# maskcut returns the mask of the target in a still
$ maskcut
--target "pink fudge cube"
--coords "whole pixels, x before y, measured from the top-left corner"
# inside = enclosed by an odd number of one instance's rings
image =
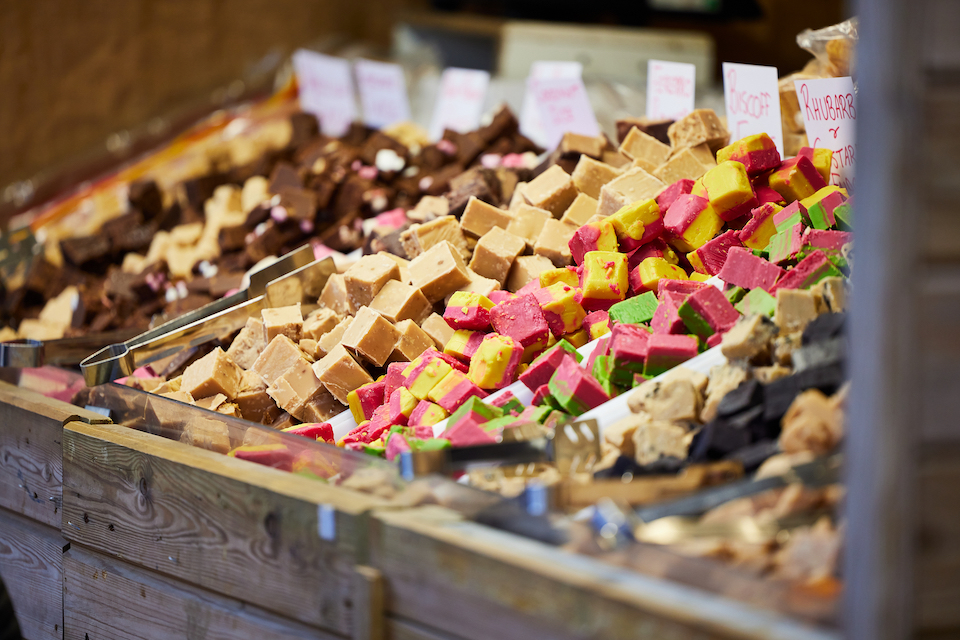
[[[696,356],[698,352],[698,341],[694,336],[685,335],[652,334],[648,346],[648,353],[643,376],[649,379],[655,377]]]
[[[691,194],[695,181],[691,179],[682,179],[673,183],[661,191],[657,198],[658,205],[661,211],[666,211],[680,195]]]
[[[730,251],[725,265],[718,275],[724,282],[747,289],[761,288],[769,292],[785,271],[775,264],[755,255],[749,250],[745,248],[735,248]]]
[[[841,250],[844,245],[852,242],[852,233],[843,231],[831,230],[824,230],[808,228],[804,230],[801,240],[803,246],[808,246],[820,249],[835,251]]]
[[[687,332],[686,327],[678,314],[678,310],[680,306],[689,294],[682,294],[666,292],[659,297],[659,304],[652,319],[651,324],[654,333],[663,334],[681,334]]]
[[[657,298],[661,299],[664,294],[668,292],[676,295],[673,300],[678,300],[678,305],[691,294],[703,288],[711,286],[705,283],[692,280],[661,279],[658,284]]]
[[[597,340],[597,344],[585,363],[584,368],[586,371],[592,373],[596,359],[601,356],[609,355],[609,343],[613,334],[607,334]]]
[[[441,437],[450,441],[452,446],[457,447],[462,447],[496,443],[496,439],[495,435],[486,431],[476,421],[463,419],[444,431]]]
[[[516,298],[517,294],[504,290],[497,290],[490,292],[486,297],[494,303],[494,305],[498,305],[509,300]]]
[[[713,277],[718,274],[727,258],[728,251],[733,247],[742,247],[742,243],[738,236],[738,232],[731,229],[715,237],[694,252],[702,265],[705,272]]]
[[[405,376],[403,374],[404,369],[407,367],[408,363],[404,362],[397,362],[395,363],[390,363],[387,368],[387,372],[384,378],[384,396],[389,398],[396,389],[404,385]]]
[[[805,289],[811,287],[825,277],[841,275],[840,271],[834,266],[823,251],[815,250],[780,278],[770,292],[772,296],[780,289]]]
[[[677,311],[690,331],[705,338],[714,333],[722,333],[728,331],[739,319],[740,315],[726,297],[718,288],[710,286],[696,292],[689,297]]]
[[[499,304],[491,309],[491,320],[496,332],[513,338],[525,348],[539,342],[545,345],[548,341],[549,329],[543,313],[534,295],[527,294]]]

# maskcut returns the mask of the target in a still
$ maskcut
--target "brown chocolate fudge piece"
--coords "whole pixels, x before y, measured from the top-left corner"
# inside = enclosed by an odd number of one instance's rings
[[[524,240],[498,227],[494,227],[479,240],[475,248],[469,267],[480,276],[497,280],[502,286],[505,282],[515,259],[525,250],[526,244]],[[544,223],[557,222],[551,218]]]
[[[450,206],[450,212],[454,215],[459,216],[471,196],[497,206],[501,200],[500,184],[495,171],[481,167],[474,167],[450,179],[450,190],[447,196]]]
[[[690,147],[706,143],[714,154],[729,143],[730,135],[715,112],[711,109],[697,109],[671,125],[668,130],[668,135],[672,146],[676,148],[685,147]]]
[[[454,246],[444,240],[411,261],[410,268],[411,283],[414,287],[419,288],[431,303],[435,303],[441,300],[447,295],[470,283],[466,267],[459,253]]]
[[[318,304],[320,308],[327,308],[340,316],[344,316],[351,313],[350,306],[348,302],[347,293],[344,274],[332,274],[328,279],[318,300]]]
[[[556,268],[550,258],[540,255],[534,255],[532,256],[520,256],[515,260],[507,280],[506,287],[508,291],[515,292],[534,279],[539,277],[540,273]]]
[[[383,255],[375,254],[364,256],[347,270],[344,275],[348,303],[352,312],[356,312],[360,307],[369,305],[380,290],[389,280],[400,280],[400,271],[397,263]]]
[[[231,400],[237,396],[243,370],[218,346],[210,353],[188,366],[184,372],[180,390],[189,393],[195,398],[204,398],[219,393],[224,395]]]
[[[389,360],[395,362],[408,362],[413,360],[426,350],[434,346],[434,341],[424,330],[410,319],[400,321],[395,325],[399,335]]]
[[[331,309],[327,308],[318,308],[313,311],[304,319],[301,333],[301,337],[305,339],[319,340],[325,334],[335,327],[342,317]]]
[[[630,131],[635,128],[665,144],[670,144],[668,133],[669,126],[675,121],[669,119],[663,120],[656,120],[645,118],[624,118],[616,121],[617,139],[621,142],[625,140]]]
[[[475,198],[469,198],[460,220],[460,225],[463,230],[475,237],[479,238],[495,227],[506,229],[514,217],[511,212],[496,207]]]
[[[413,259],[440,243],[445,241],[456,247],[461,256],[465,258],[469,256],[469,250],[461,226],[453,216],[447,215],[435,219],[423,224],[413,224],[400,235],[401,242],[408,257]]]
[[[368,307],[362,307],[358,311],[353,321],[341,339],[341,344],[349,350],[356,353],[361,357],[379,367],[384,365],[392,352],[400,333],[391,323],[378,313]]]
[[[314,373],[328,391],[340,402],[345,405],[348,403],[347,396],[350,392],[366,384],[373,382],[372,377],[356,361],[346,350],[343,345],[337,345],[322,359],[313,364]]]
[[[577,190],[569,174],[557,166],[552,166],[525,185],[523,195],[528,204],[550,211],[556,218],[560,217],[577,195]]]
[[[265,346],[263,324],[260,319],[251,317],[247,321],[226,352],[237,365],[244,369],[250,369]]]
[[[353,322],[353,316],[345,318],[336,324],[331,330],[327,332],[318,339],[317,352],[324,356],[331,351],[334,347],[340,343],[343,335]]]
[[[594,137],[568,132],[562,137],[559,147],[560,152],[565,155],[570,154],[581,154],[596,158],[600,158],[606,142],[601,136]]]
[[[576,228],[560,221],[551,219],[546,222],[534,246],[534,254],[549,258],[557,268],[573,264],[569,243],[576,231]]]
[[[561,222],[578,228],[586,224],[588,220],[597,214],[598,206],[598,201],[584,193],[580,193],[570,206],[564,213]]]
[[[266,309],[261,310],[264,344],[268,343],[277,335],[285,335],[295,342],[300,341],[303,322],[300,302],[293,305]]]
[[[649,166],[648,171],[652,170],[664,163],[670,156],[671,150],[670,146],[666,145],[634,127],[620,145],[620,151],[633,160],[642,160],[646,164],[641,166]]]
[[[427,335],[431,338],[438,349],[442,351],[446,344],[455,332],[440,315],[436,313],[432,313],[420,326]]]
[[[430,314],[432,308],[430,303],[419,289],[400,281],[388,281],[371,303],[370,307],[391,322],[396,323],[402,320],[411,319],[418,324]]]
[[[282,334],[273,338],[254,363],[252,370],[256,372],[267,385],[271,384],[298,360],[304,358],[304,354],[290,338]]]
[[[666,184],[671,184],[677,180],[686,179],[696,180],[702,176],[710,167],[704,164],[694,151],[689,148],[683,148],[675,153],[670,159],[654,171],[653,175]]]
[[[528,250],[532,250],[536,240],[540,233],[546,221],[552,218],[552,214],[548,211],[524,204],[519,206],[512,216],[514,216],[505,229],[510,233],[521,238],[525,241]]]
[[[638,201],[644,201],[654,197],[664,188],[664,183],[640,167],[636,167],[631,169],[602,187],[598,207],[598,214],[604,216],[612,215],[623,207]]]
[[[622,171],[610,165],[582,155],[572,175],[572,179],[576,188],[582,193],[587,195],[594,199],[599,199],[602,187],[620,175]]]

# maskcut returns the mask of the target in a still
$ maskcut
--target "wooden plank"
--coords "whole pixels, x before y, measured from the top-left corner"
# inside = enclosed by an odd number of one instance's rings
[[[387,640],[459,640],[460,636],[455,636],[439,632],[429,627],[412,622],[403,618],[391,617],[386,617],[386,636]]]
[[[436,507],[375,514],[371,534],[370,564],[381,570],[387,583],[387,614],[430,627],[438,633],[470,639],[500,639],[506,637],[569,638],[589,637],[617,639],[642,637],[701,638],[836,638],[839,634],[817,629],[711,594],[608,565],[549,546],[464,521],[451,512]]]
[[[0,506],[48,525],[59,529],[62,475],[61,450],[61,434],[63,422],[75,416],[89,417],[94,414],[60,401],[47,398],[35,392],[0,383],[0,483]]]
[[[63,638],[62,575],[62,553],[67,543],[62,537],[59,530],[42,525],[9,511],[0,509],[0,574],[10,596],[20,627],[22,636],[27,640],[50,640]]]
[[[924,447],[918,470],[918,514],[919,522],[917,558],[915,567],[917,626],[922,632],[960,632],[960,529],[960,445]]]
[[[323,639],[330,640],[341,637],[276,615],[237,600],[224,597],[131,565],[75,545],[64,555],[64,638],[70,640],[165,640],[171,638],[215,640],[259,640],[266,638],[285,640]]]
[[[354,577],[354,588],[355,622],[352,636],[353,640],[383,640],[385,636],[384,607],[384,581],[380,572],[368,566],[356,566]]]
[[[919,392],[922,400],[919,405],[920,436],[924,443],[943,442],[960,442],[960,423],[955,419],[960,412],[960,334],[956,329],[956,319],[960,317],[960,267],[940,267],[922,271],[917,274],[920,283],[918,301],[918,347],[921,364]]]
[[[366,538],[363,512],[387,501],[115,425],[94,426],[71,422],[64,428],[64,485],[63,530],[67,539],[229,597],[254,603],[282,615],[350,635],[354,560]],[[335,541],[321,541],[318,532],[318,508],[323,503],[336,509]]]

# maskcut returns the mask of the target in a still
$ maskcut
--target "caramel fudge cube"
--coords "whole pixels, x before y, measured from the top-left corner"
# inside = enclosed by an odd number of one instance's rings
[[[390,280],[399,280],[400,276],[399,266],[395,262],[384,256],[376,254],[365,256],[349,268],[344,275],[347,297],[351,312],[355,313],[360,307],[369,305],[383,286]]]
[[[266,393],[267,387],[257,372],[252,370],[244,372],[241,385],[241,389],[234,400],[239,409],[243,419],[254,422],[265,423],[272,422],[281,412],[274,400]]]
[[[469,254],[466,238],[460,224],[454,216],[448,215],[435,219],[423,224],[414,224],[401,234],[401,243],[408,257],[415,258],[440,243],[446,241],[455,247],[462,257],[466,258]]]
[[[410,219],[421,223],[429,221],[442,216],[448,215],[450,208],[448,200],[443,196],[436,196],[424,195],[414,208],[407,213]]]
[[[409,263],[410,261],[397,255],[385,251],[381,251],[377,254],[392,260],[397,264],[400,271],[400,282],[409,282]]]
[[[411,284],[421,290],[431,304],[440,301],[447,295],[470,283],[470,279],[467,273],[467,268],[454,246],[446,242],[441,242],[417,257],[410,263]]]
[[[541,231],[545,221],[552,218],[552,214],[545,210],[523,204],[516,211],[513,218],[506,228],[508,232],[524,240],[527,247],[532,250],[534,244]]]
[[[608,164],[598,161],[586,156],[581,156],[572,174],[572,179],[576,188],[582,193],[596,199],[600,198],[600,191],[603,186],[621,174],[620,170]]]
[[[330,275],[324,287],[318,300],[318,304],[320,308],[328,308],[338,315],[343,316],[349,315],[351,312],[347,297],[347,293],[344,274],[337,273]]]
[[[777,289],[776,306],[774,321],[782,333],[789,333],[803,330],[818,314],[818,305],[816,296],[811,290],[783,289]]]
[[[493,279],[503,284],[506,280],[514,260],[524,251],[526,244],[524,240],[500,228],[493,228],[479,240],[475,248],[472,260],[469,266],[475,272],[481,276]],[[551,218],[547,222],[557,222]]]
[[[690,153],[705,166],[709,169],[713,167],[717,166],[716,154],[711,150],[708,144],[704,143],[688,148]]]
[[[333,329],[321,336],[317,343],[317,352],[323,356],[330,352],[335,346],[339,344],[344,334],[353,322],[354,317],[346,317],[335,325]]]
[[[326,354],[320,353],[317,340],[306,338],[300,340],[298,343],[298,347],[307,355],[316,360]]]
[[[598,214],[604,216],[612,215],[625,206],[638,201],[644,201],[656,196],[664,186],[663,182],[640,167],[635,167],[603,186],[599,200],[598,209]]]
[[[668,136],[673,148],[690,147],[706,143],[714,154],[721,148],[727,145],[730,135],[715,112],[711,109],[696,109],[671,125],[668,130]]]
[[[304,360],[299,360],[270,386],[266,391],[282,409],[300,419],[302,407],[324,388],[315,374],[311,365]]]
[[[477,293],[487,297],[491,292],[500,290],[502,287],[499,281],[481,276],[468,267],[468,274],[471,280],[470,284],[463,287],[458,291],[472,292]],[[449,304],[450,299],[457,292],[454,292],[445,297],[444,302],[445,305]]]
[[[577,190],[569,174],[557,165],[553,165],[525,186],[523,195],[528,204],[551,212],[555,218],[559,218],[577,195]]]
[[[597,200],[584,193],[580,193],[563,215],[561,222],[578,228],[586,224],[591,218],[597,214],[598,204]]]
[[[303,322],[300,302],[294,305],[261,310],[261,315],[264,333],[264,344],[269,343],[276,335],[285,335],[295,342],[300,341]]]
[[[515,211],[522,205],[526,205],[526,201],[522,194],[528,182],[519,182],[516,186],[509,202],[508,207],[508,211]]]
[[[380,291],[369,306],[379,313],[390,322],[395,323],[409,318],[415,322],[420,322],[428,316],[431,311],[431,304],[420,290],[408,284],[398,281],[389,281]]]
[[[495,227],[506,229],[514,218],[513,214],[509,211],[498,208],[471,196],[468,201],[460,220],[462,230],[475,237],[481,237]]]
[[[653,175],[668,185],[683,179],[697,180],[711,167],[703,163],[696,153],[689,148],[684,148],[673,155],[669,160],[654,171]]]
[[[244,369],[251,368],[256,359],[265,347],[263,323],[257,318],[248,318],[247,322],[233,341],[226,352],[229,357],[239,366]]]
[[[338,401],[326,388],[322,388],[316,395],[301,408],[299,419],[305,423],[316,423],[325,422],[346,410],[347,407]]]
[[[512,292],[516,292],[531,281],[535,279],[539,281],[540,274],[545,271],[551,270],[555,268],[553,262],[547,257],[540,255],[534,255],[532,256],[520,256],[515,260],[507,279],[506,288]]]
[[[655,168],[666,162],[670,155],[672,149],[658,140],[634,127],[630,131],[620,146],[620,151],[634,161],[643,160],[649,165]]]
[[[628,168],[632,161],[624,154],[618,150],[605,150],[600,159],[604,163],[613,167],[616,169],[624,169]]]
[[[363,367],[358,364],[342,345],[337,345],[322,359],[313,364],[314,373],[323,385],[340,403],[345,405],[348,403],[347,396],[350,392],[366,384],[374,381]]]
[[[367,307],[362,307],[358,312],[352,323],[341,339],[341,344],[348,349],[355,352],[368,361],[379,367],[384,365],[392,352],[400,333],[393,325],[377,312]]]
[[[306,339],[319,340],[322,336],[331,330],[340,322],[341,316],[329,308],[318,308],[311,312],[304,321],[301,332],[301,338]]]
[[[188,393],[194,398],[203,398],[221,393],[231,400],[237,396],[242,375],[242,369],[218,346],[211,352],[187,367],[184,372],[181,384],[181,391]]]
[[[267,345],[255,362],[252,368],[268,386],[272,383],[299,360],[304,358],[304,354],[290,338],[282,334],[273,338]]]
[[[426,334],[431,338],[438,349],[442,351],[446,344],[455,332],[440,315],[436,313],[432,313],[428,318],[421,323],[421,327]]]
[[[581,154],[596,158],[600,157],[604,149],[606,142],[601,136],[594,137],[568,132],[562,137],[559,147],[561,154]]]
[[[572,264],[572,258],[569,243],[576,231],[575,227],[566,224],[558,220],[549,220],[545,224],[534,246],[534,254],[548,258],[557,268]]]
[[[192,419],[185,425],[181,434],[180,441],[195,447],[226,454],[232,448],[227,425],[220,418],[214,419],[199,416]]]
[[[390,357],[390,361],[399,362],[408,362],[412,361],[426,350],[434,347],[434,341],[424,330],[410,319],[398,322],[396,326],[399,336]]]

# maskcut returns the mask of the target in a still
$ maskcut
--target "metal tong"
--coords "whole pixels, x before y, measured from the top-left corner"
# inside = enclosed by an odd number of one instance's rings
[[[183,349],[197,346],[227,335],[242,328],[249,317],[259,314],[261,310],[300,302],[307,298],[317,299],[328,278],[337,270],[331,257],[313,261],[313,250],[308,244],[251,275],[248,288],[159,326],[125,342],[106,346],[82,361],[80,367],[88,386],[100,385],[131,374],[142,365],[173,355]]]

